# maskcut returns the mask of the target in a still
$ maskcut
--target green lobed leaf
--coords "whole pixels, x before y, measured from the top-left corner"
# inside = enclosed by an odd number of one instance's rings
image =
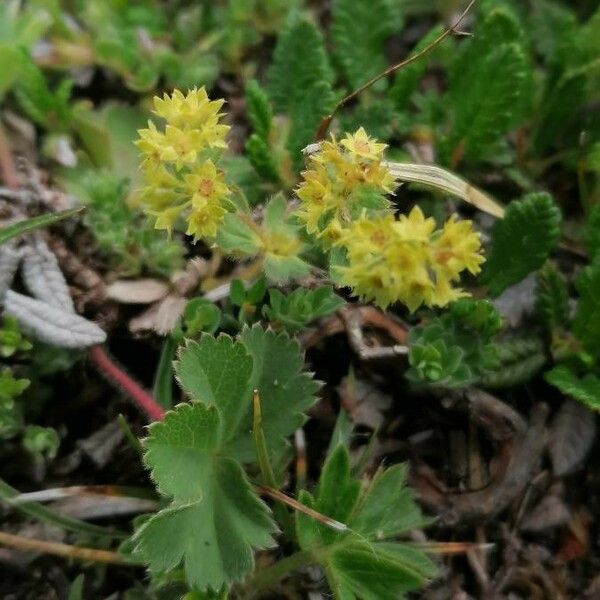
[[[561,214],[548,193],[530,193],[518,201],[514,201],[508,205],[503,219],[496,222],[492,232],[492,242],[481,277],[482,282],[488,284],[491,296],[497,296],[508,287],[522,280],[531,272],[536,270],[542,266],[557,243],[560,236]]]
[[[573,332],[589,352],[596,355],[600,352],[600,258],[597,258],[592,264],[584,268],[580,273],[576,281],[576,288],[579,294],[579,299],[573,325]]]
[[[180,405],[166,414],[164,421],[151,425],[149,435],[144,441],[146,451],[144,459],[160,492],[173,498],[171,504],[146,521],[136,533],[134,553],[143,558],[152,572],[159,573],[173,569],[182,562],[188,583],[202,590],[220,590],[222,586],[241,579],[254,568],[253,549],[273,546],[272,535],[276,530],[268,509],[253,490],[239,463],[222,453],[225,423],[217,407],[198,403],[193,405]]]
[[[199,342],[189,342],[181,349],[178,360],[175,364],[176,377],[181,386],[194,402],[200,402],[207,406],[216,406],[220,411],[223,428],[223,436],[224,445],[241,434],[240,425],[244,416],[250,409],[251,398],[249,384],[253,369],[253,360],[243,343],[235,341],[229,336],[222,334],[217,338],[205,334]]]
[[[296,512],[296,529],[300,546],[305,550],[312,551],[316,560],[324,569],[334,598],[341,600],[360,598],[371,600],[403,598],[403,593],[420,587],[436,573],[436,568],[423,552],[399,542],[381,541],[425,524],[421,514],[405,486],[405,467],[398,465],[378,472],[371,482],[362,489],[360,482],[351,472],[348,450],[341,444],[328,457],[321,474],[316,499],[307,492],[302,492],[299,498],[303,503],[348,526],[346,533],[334,530],[300,512]]]
[[[564,394],[574,398],[594,410],[600,411],[600,378],[593,374],[588,374],[583,377],[578,377],[567,365],[558,365],[545,374],[546,381],[559,389]]]
[[[283,332],[276,333],[256,325],[242,331],[239,338],[253,359],[253,368],[248,387],[248,398],[253,388],[260,392],[262,425],[270,452],[274,455],[280,453],[288,437],[305,422],[305,413],[315,401],[315,394],[319,388],[318,382],[314,381],[311,375],[303,372],[304,359],[298,343]],[[240,422],[238,435],[231,442],[230,446],[232,455],[242,462],[254,461],[255,457],[254,443],[250,432],[252,425],[252,416],[251,404],[248,400],[246,413]]]
[[[331,34],[335,55],[349,84],[350,88],[355,89],[384,70],[387,64],[384,48],[384,44],[389,37],[401,27],[401,20],[395,3],[391,0],[334,0],[331,9]]]
[[[298,331],[314,320],[332,313],[342,307],[345,301],[335,294],[331,286],[325,286],[312,290],[298,288],[286,296],[280,291],[276,289],[269,290],[270,302],[263,309],[265,316],[272,322],[280,323],[292,332]]]

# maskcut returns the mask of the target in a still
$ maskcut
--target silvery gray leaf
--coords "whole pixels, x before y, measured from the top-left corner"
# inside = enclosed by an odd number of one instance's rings
[[[13,280],[21,258],[21,251],[13,244],[9,243],[0,246],[0,304],[3,300],[4,296],[11,285]]]
[[[22,269],[23,281],[29,292],[37,298],[47,303],[70,312],[75,312],[72,299],[70,295],[68,286],[55,256],[42,239],[38,238],[26,247],[23,260]]]
[[[493,305],[507,323],[514,328],[520,325],[524,318],[532,315],[535,309],[536,293],[535,295],[536,281],[535,274],[532,273],[520,282],[507,288],[502,294],[492,301]]]
[[[83,348],[105,342],[106,333],[94,323],[76,314],[36,299],[25,296],[10,290],[6,293],[5,304],[5,312],[15,317],[22,329],[41,341],[57,347],[70,348]]]
[[[554,418],[551,427],[548,448],[553,468],[554,474],[558,477],[569,475],[579,468],[592,446],[596,434],[595,414],[582,403],[572,399],[566,399]]]

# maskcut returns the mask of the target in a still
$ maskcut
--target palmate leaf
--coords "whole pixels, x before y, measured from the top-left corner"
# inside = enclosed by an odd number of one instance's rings
[[[135,534],[135,552],[142,557],[152,571],[158,573],[173,569],[183,562],[187,582],[201,590],[217,590],[244,577],[254,567],[253,550],[273,545],[272,534],[277,531],[267,508],[253,490],[242,468],[242,463],[257,461],[252,434],[252,389],[259,389],[264,431],[269,452],[280,452],[287,438],[304,420],[304,412],[313,402],[317,385],[309,375],[302,373],[303,359],[298,344],[285,335],[255,327],[242,332],[239,342],[224,334],[216,338],[206,334],[197,342],[190,342],[181,350],[175,371],[179,382],[194,403],[180,405],[167,414],[164,421],[150,426],[149,435],[144,442],[145,460],[160,493],[171,499],[170,505],[149,519]]]
[[[267,507],[254,492],[239,463],[222,453],[224,438],[227,433],[226,423],[215,406],[195,405],[178,405],[175,411],[167,413],[164,421],[151,426],[149,435],[144,444],[146,450],[145,461],[160,492],[174,499],[169,507],[160,511],[146,522],[135,534],[135,553],[142,557],[152,571],[159,573],[176,568],[182,561],[188,583],[202,590],[211,589],[216,591],[247,574],[254,566],[253,549],[273,546],[272,535],[276,530]]]
[[[481,278],[482,282],[489,284],[491,295],[497,296],[510,285],[517,283],[544,264],[550,252],[559,240],[561,216],[549,193],[531,193],[519,201],[514,201],[508,205],[504,219],[497,221],[492,232],[492,242]]]
[[[339,63],[350,86],[353,90],[385,69],[387,63],[384,50],[384,44],[388,37],[400,28],[401,22],[395,3],[391,0],[333,0],[331,11],[332,18],[331,33],[336,58]]]
[[[321,385],[307,373],[303,372],[304,359],[298,343],[283,332],[262,329],[258,324],[241,332],[240,339],[253,359],[253,368],[248,391],[258,388],[260,395],[263,431],[271,454],[276,455],[280,453],[287,439],[305,420],[305,413],[315,401],[315,394]],[[241,462],[255,460],[254,442],[250,433],[252,421],[252,414],[250,402],[248,408],[240,424],[240,433],[231,444],[231,451]]]
[[[323,469],[315,499],[306,491],[299,496],[303,503],[330,517],[348,525],[349,532],[339,532],[325,526],[300,513],[296,513],[296,527],[299,543],[304,550],[312,551],[316,560],[323,568],[334,597],[338,600],[395,600],[403,597],[404,593],[421,587],[437,570],[424,553],[405,544],[388,540],[425,523],[421,514],[405,486],[406,470],[401,464],[379,472],[363,490],[360,481],[351,473],[348,451],[344,446],[338,446],[330,455]]]
[[[578,377],[567,365],[559,365],[545,374],[545,379],[551,384],[556,387],[564,394],[576,399],[586,405],[593,410],[600,411],[600,378],[593,374],[588,374],[583,377]]]

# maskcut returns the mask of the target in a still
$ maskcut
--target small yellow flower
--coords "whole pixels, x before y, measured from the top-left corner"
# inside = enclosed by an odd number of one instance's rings
[[[208,159],[200,164],[195,166],[184,178],[185,189],[192,198],[192,202],[201,204],[205,201],[215,203],[219,203],[230,194],[229,188],[224,181],[224,174],[218,170],[212,160]]]
[[[411,312],[423,304],[427,306],[443,306],[467,294],[460,289],[453,287],[452,282],[457,281],[462,271],[477,269],[484,258],[480,255],[480,240],[469,221],[461,221],[451,218],[441,231],[435,231],[435,222],[430,218],[425,218],[420,208],[414,207],[408,216],[401,216],[397,222],[390,212],[380,217],[370,218],[364,215],[344,230],[336,243],[346,248],[347,266],[338,268],[342,281],[354,290],[355,294],[367,300],[372,300],[384,308],[395,301],[403,302]]]
[[[383,152],[386,146],[369,138],[364,129],[360,128],[355,134],[348,134],[339,144],[334,137],[322,143],[318,151],[310,156],[310,168],[303,172],[303,179],[296,191],[298,197],[302,202],[296,213],[310,234],[316,234],[323,239],[329,237],[322,234],[331,219],[335,219],[341,227],[350,224],[352,212],[357,212],[350,205],[353,199],[359,198],[357,192],[365,188],[383,195],[391,193],[396,189],[397,185],[389,170],[382,162]]]
[[[213,238],[216,234],[217,228],[230,206],[229,200],[230,190],[224,180],[224,176],[215,163],[220,154],[220,149],[226,147],[225,138],[229,127],[219,122],[223,100],[210,101],[204,88],[191,90],[185,95],[176,89],[173,94],[154,99],[154,112],[166,122],[164,132],[159,130],[151,120],[148,127],[139,131],[140,138],[136,143],[142,154],[141,167],[145,185],[137,192],[136,197],[149,215],[156,217],[156,228],[171,230],[180,215],[187,220],[187,233],[197,239],[201,237]]]
[[[382,143],[378,143],[373,139],[368,136],[364,128],[360,127],[354,134],[346,134],[346,137],[340,142],[342,146],[346,148],[350,153],[362,158],[378,161],[383,157],[383,153],[387,145]]]
[[[189,235],[193,236],[195,240],[202,238],[212,238],[216,235],[218,227],[227,211],[221,204],[210,202],[206,199],[202,202],[199,197],[194,203],[191,211],[187,219],[188,226],[186,232]]]
[[[156,217],[155,226],[154,224],[155,229],[167,230],[170,235],[176,222],[186,207],[186,203],[161,210],[148,210],[148,214]]]

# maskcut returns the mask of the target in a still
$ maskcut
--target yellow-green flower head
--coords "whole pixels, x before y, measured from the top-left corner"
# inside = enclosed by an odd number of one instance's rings
[[[349,199],[361,186],[368,187],[382,194],[387,194],[392,192],[398,187],[393,177],[383,162],[383,155],[386,145],[369,138],[362,126],[355,134],[348,134],[338,143],[333,136],[331,140],[322,143],[318,151],[310,156],[310,168],[303,172],[303,179],[296,191],[302,203],[296,214],[304,223],[308,232],[314,234],[323,234],[323,229],[327,227],[327,220],[335,219],[342,225],[350,222]]]
[[[453,286],[462,271],[478,272],[482,261],[480,237],[472,228],[471,221],[457,221],[454,216],[446,223],[441,231],[435,231],[435,222],[430,218],[425,218],[419,207],[414,207],[408,216],[402,215],[397,221],[391,213],[375,218],[361,217],[343,231],[337,243],[346,249],[348,265],[338,268],[342,281],[354,290],[355,294],[366,300],[372,300],[383,308],[397,301],[402,302],[412,311],[422,305],[431,306],[443,306],[467,294],[462,290]]]
[[[156,218],[156,228],[171,231],[179,218],[187,220],[187,233],[197,239],[203,237],[214,237],[218,226],[229,207],[230,190],[224,180],[224,175],[218,168],[216,162],[222,148],[226,147],[225,137],[229,127],[220,123],[223,100],[209,101],[205,88],[191,90],[185,95],[176,89],[173,94],[154,99],[155,114],[165,120],[164,131],[159,130],[153,121],[149,121],[148,128],[139,131],[140,138],[136,143],[142,154],[141,166],[145,185],[137,192],[137,197],[148,213]]]

